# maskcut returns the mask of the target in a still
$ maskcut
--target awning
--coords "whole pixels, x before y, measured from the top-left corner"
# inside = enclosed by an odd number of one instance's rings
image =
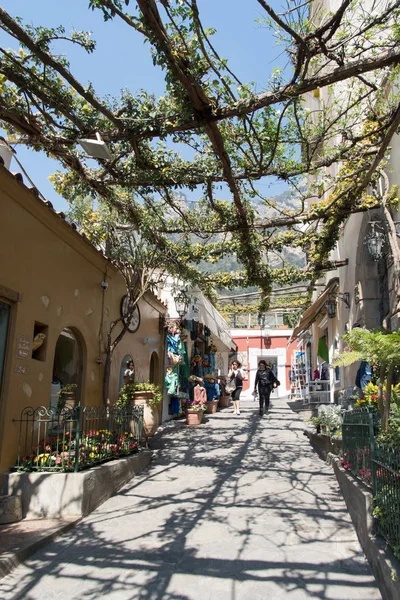
[[[304,332],[308,330],[308,329],[315,320],[323,308],[327,300],[329,295],[338,285],[338,279],[335,278],[335,280],[331,281],[328,285],[324,291],[319,297],[303,314],[298,324],[293,331],[291,338],[293,340],[299,337]]]
[[[208,299],[199,291],[195,291],[191,290],[191,295],[196,297],[197,301],[195,305],[196,314],[194,315],[190,307],[186,317],[188,319],[196,318],[200,322],[207,326],[213,334],[213,341],[219,351],[229,351],[235,348],[235,343],[233,342],[228,324]]]

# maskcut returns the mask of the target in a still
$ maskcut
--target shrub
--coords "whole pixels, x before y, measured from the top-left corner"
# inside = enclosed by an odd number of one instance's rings
[[[333,433],[341,429],[342,420],[341,411],[341,407],[337,405],[323,405],[319,407],[319,413],[317,417],[310,418],[312,423],[318,430],[318,427],[326,427],[329,433]]]
[[[150,408],[157,408],[162,402],[162,395],[160,387],[158,385],[148,382],[143,382],[141,383],[127,383],[121,388],[117,403],[118,406],[126,406],[134,401],[135,392],[140,391],[149,391],[153,393],[153,397],[149,400],[148,404]]]

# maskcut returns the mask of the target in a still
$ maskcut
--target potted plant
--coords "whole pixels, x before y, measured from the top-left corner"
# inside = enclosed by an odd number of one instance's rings
[[[161,421],[160,409],[162,402],[162,394],[159,386],[149,382],[143,382],[141,383],[126,383],[121,389],[118,401],[118,406],[126,406],[131,404],[144,407],[144,429],[147,438],[153,436]]]
[[[57,409],[59,410],[68,409],[72,409],[75,407],[76,399],[75,397],[76,393],[77,384],[67,384],[61,388],[58,394],[58,398]]]
[[[225,387],[226,380],[222,379],[220,383],[221,393],[219,400],[219,404],[220,408],[226,408],[230,405],[231,395],[226,392]]]
[[[203,417],[204,412],[207,407],[207,401],[197,401],[187,398],[182,401],[182,405],[185,412],[186,420],[186,424],[190,426],[196,426],[201,424]]]

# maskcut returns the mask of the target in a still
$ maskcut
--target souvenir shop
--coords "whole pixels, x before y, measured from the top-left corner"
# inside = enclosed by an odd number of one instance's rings
[[[227,374],[229,353],[237,347],[232,340],[228,325],[212,304],[201,293],[191,290],[191,302],[184,316],[177,318],[169,318],[165,319],[166,339],[166,365],[164,382],[167,399],[164,403],[163,420],[179,415],[183,412],[186,398],[193,400],[195,387],[198,394],[200,384],[202,394],[206,396],[208,401],[217,399],[222,390],[220,377]],[[174,312],[174,307],[170,304],[169,309],[170,314]]]
[[[208,401],[217,399],[222,391],[217,378],[222,375],[221,370],[216,364],[218,348],[213,341],[211,331],[208,327],[197,321],[191,320],[185,320],[167,319],[167,365],[164,383],[166,392],[169,400],[168,413],[173,416],[181,414],[186,399],[194,400],[194,391],[197,386],[203,387]],[[219,367],[223,364],[219,360]]]

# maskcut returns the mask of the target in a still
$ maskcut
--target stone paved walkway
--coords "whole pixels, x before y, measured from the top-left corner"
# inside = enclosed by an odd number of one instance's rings
[[[255,402],[245,401],[241,416],[232,415],[231,408],[207,417],[207,422],[198,428],[189,430],[180,422],[170,422],[154,441],[156,448],[153,465],[78,525],[75,529],[44,548],[0,582],[0,597],[4,600],[82,599],[199,600],[276,600],[280,599],[299,600],[310,598],[344,600],[379,600],[381,596],[361,551],[331,468],[318,459],[302,432],[303,423],[283,400],[275,400],[271,413],[260,420]]]

